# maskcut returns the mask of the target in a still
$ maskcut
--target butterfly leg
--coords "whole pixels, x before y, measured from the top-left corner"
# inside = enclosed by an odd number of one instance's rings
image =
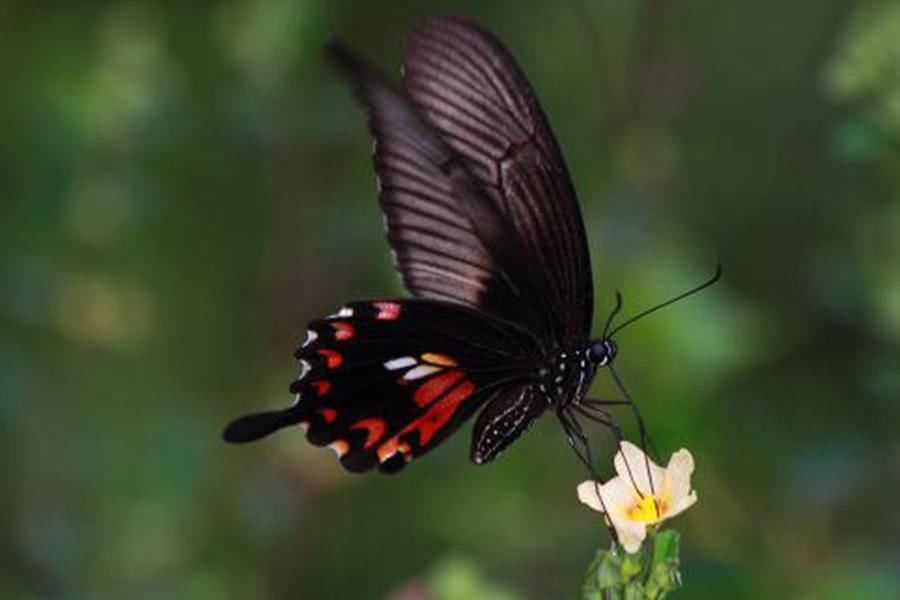
[[[607,405],[618,405],[627,404],[627,401],[617,401],[585,400],[580,403],[574,405],[574,410],[589,420],[599,423],[609,428],[615,436],[618,449],[624,439],[619,422],[615,415],[599,407]],[[625,462],[626,468],[633,487],[642,498],[644,494],[636,483],[631,466],[626,459]],[[645,463],[648,479],[650,483],[651,493],[655,496],[654,484],[650,473],[649,464],[649,459],[645,454]]]
[[[609,370],[614,381],[624,397],[624,401],[617,401],[629,405],[639,429],[639,433],[641,441],[641,447],[645,452],[649,449],[654,459],[659,462],[660,458],[655,446],[650,438],[643,419],[637,406],[624,384],[613,365],[609,365]],[[593,401],[595,405],[599,402],[602,405],[602,401]]]
[[[562,425],[569,443],[580,460],[588,469],[595,489],[605,516],[605,523],[612,540],[618,543],[618,535],[608,516],[608,511],[600,491],[599,477],[594,467],[591,448],[588,437],[574,415],[567,409],[557,410],[557,415]]]
[[[636,406],[633,402],[626,400],[607,401],[603,400],[584,400],[578,407],[582,414],[589,413],[588,417],[611,428],[616,436],[617,444],[621,444],[623,437],[616,418],[613,414],[599,407],[606,406],[616,406],[627,405],[632,406],[639,429],[641,447],[644,451],[645,467],[650,487],[650,492],[655,496],[655,484],[650,473],[650,456],[659,464],[658,452],[646,429]],[[625,462],[634,485],[634,479],[631,473],[631,465]],[[635,489],[643,496],[641,491],[635,484]]]
[[[616,406],[634,406],[630,400],[608,400],[584,399],[575,405],[575,409],[582,415],[611,429],[615,435],[617,444],[620,444],[624,438],[618,419],[614,414],[606,410],[605,407]],[[642,448],[646,449],[645,442],[648,438],[642,419],[637,412],[636,420],[638,425]]]
[[[599,423],[609,428],[615,435],[617,442],[617,449],[621,444],[623,438],[620,426],[615,415],[599,407],[602,406],[619,406],[630,403],[626,400],[615,400],[611,401],[597,400],[582,400],[581,403],[572,405],[574,410],[589,420]],[[642,499],[644,494],[636,483],[631,467],[623,453],[622,455],[633,487]],[[647,475],[658,514],[660,509],[653,488],[654,484],[649,469],[649,460],[645,452],[645,463],[647,470]],[[643,569],[648,569],[652,557],[645,557]]]
[[[572,414],[567,410],[559,410],[557,415],[562,425],[568,441],[573,450],[576,454],[581,462],[587,467],[592,477],[596,478],[596,471],[594,467],[588,438]]]

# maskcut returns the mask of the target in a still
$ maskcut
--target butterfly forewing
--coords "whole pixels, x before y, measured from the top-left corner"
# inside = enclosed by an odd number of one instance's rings
[[[515,322],[533,331],[550,346],[559,345],[563,319],[559,305],[550,301],[555,292],[541,270],[535,270],[534,261],[512,221],[486,194],[484,187],[465,164],[463,159],[417,110],[403,91],[395,89],[381,74],[343,46],[331,44],[328,55],[352,85],[369,115],[369,124],[374,140],[374,165],[378,176],[379,198],[385,219],[386,233],[405,285],[412,294],[421,297],[458,302]]]
[[[543,293],[553,299],[552,307],[565,345],[584,341],[590,330],[593,302],[590,262],[585,233],[576,195],[560,150],[532,88],[513,57],[493,35],[463,18],[446,17],[426,19],[410,36],[403,58],[403,81],[406,92],[421,115],[463,161],[484,191],[483,197],[494,204],[511,223],[528,259],[538,271],[537,279],[545,286]]]

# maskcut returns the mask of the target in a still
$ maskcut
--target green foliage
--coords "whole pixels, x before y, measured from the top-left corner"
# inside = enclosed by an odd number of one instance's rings
[[[900,131],[900,78],[897,73],[897,66],[900,61],[900,4],[893,2],[871,4],[860,11],[851,22],[843,39],[841,50],[836,56],[829,73],[831,85],[837,94],[845,98],[859,102],[871,110],[881,124],[895,131]]]
[[[487,580],[472,561],[461,558],[445,559],[432,569],[428,587],[429,597],[435,600],[467,600],[475,598],[486,600],[516,600],[519,596]]]
[[[610,550],[599,550],[588,569],[582,592],[582,600],[661,600],[681,585],[681,576],[679,570],[679,551],[680,535],[674,530],[667,530],[656,533],[651,533],[638,552],[633,554],[627,553],[614,543]]]

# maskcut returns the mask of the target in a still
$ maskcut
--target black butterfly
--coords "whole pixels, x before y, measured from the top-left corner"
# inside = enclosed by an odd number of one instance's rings
[[[223,435],[228,442],[251,442],[288,425],[306,424],[308,441],[333,448],[349,471],[366,471],[374,466],[391,473],[439,444],[480,408],[471,443],[471,459],[478,465],[492,460],[548,409],[556,413],[581,459],[588,460],[590,451],[576,414],[616,426],[604,406],[617,403],[586,400],[585,395],[598,367],[611,365],[617,351],[608,322],[601,337],[591,340],[593,293],[589,253],[578,203],[563,157],[531,86],[511,55],[494,36],[466,19],[448,17],[427,19],[411,34],[403,58],[403,85],[399,89],[344,46],[329,44],[327,56],[351,84],[367,111],[374,140],[374,162],[387,237],[403,282],[414,298],[354,302],[309,325],[308,339],[296,353],[302,372],[291,388],[297,401],[285,410],[247,415],[230,424]]]

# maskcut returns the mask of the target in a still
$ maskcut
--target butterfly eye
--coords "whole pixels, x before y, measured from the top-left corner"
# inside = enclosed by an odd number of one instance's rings
[[[610,339],[600,339],[592,342],[588,351],[591,361],[600,366],[604,366],[612,362],[616,355],[617,351],[617,345]]]
[[[616,343],[611,339],[606,339],[607,354],[610,362],[616,357],[618,348]]]

